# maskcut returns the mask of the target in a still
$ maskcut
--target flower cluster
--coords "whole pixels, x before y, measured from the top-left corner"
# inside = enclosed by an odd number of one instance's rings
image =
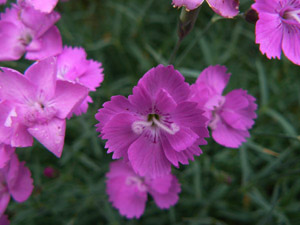
[[[58,158],[62,156],[66,127],[66,120],[74,115],[80,115],[88,110],[88,103],[93,102],[89,95],[89,91],[95,91],[100,85],[103,80],[103,73],[102,64],[96,61],[87,59],[87,54],[83,48],[62,47],[62,41],[59,30],[54,24],[60,19],[60,15],[53,10],[58,0],[37,1],[33,0],[18,0],[16,4],[12,4],[1,16],[0,23],[0,61],[19,60],[24,53],[26,59],[37,60],[23,74],[11,68],[0,67],[0,177],[1,181],[0,190],[0,224],[9,224],[7,218],[4,214],[11,195],[18,202],[24,202],[30,195],[33,188],[31,176],[29,169],[19,162],[15,151],[15,147],[28,147],[33,145],[33,137]]]
[[[205,70],[194,85],[190,86],[184,81],[184,77],[171,66],[158,65],[147,72],[133,89],[133,93],[127,98],[120,96],[113,96],[110,101],[103,104],[103,108],[99,109],[96,118],[99,122],[96,126],[101,138],[107,140],[106,145],[109,153],[113,153],[113,159],[123,158],[123,162],[112,162],[110,171],[107,175],[107,192],[112,203],[121,213],[129,218],[140,217],[144,210],[147,192],[152,195],[157,205],[161,208],[167,208],[176,203],[180,190],[177,181],[171,173],[171,164],[179,168],[179,163],[187,165],[195,156],[199,156],[202,152],[198,145],[206,145],[205,138],[209,137],[207,127],[209,126],[213,131],[213,136],[216,141],[224,146],[236,148],[249,136],[248,129],[252,128],[256,108],[255,99],[242,90],[234,90],[223,97],[222,92],[229,79],[229,74],[226,74],[226,68],[221,66],[210,67]],[[161,188],[170,183],[172,187],[163,191],[152,187],[151,183],[160,180]],[[157,200],[156,192],[163,194]]]

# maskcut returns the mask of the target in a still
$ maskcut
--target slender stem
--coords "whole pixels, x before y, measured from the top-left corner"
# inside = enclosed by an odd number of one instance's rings
[[[182,41],[179,37],[176,44],[177,45],[175,45],[171,55],[168,61],[168,64],[172,64],[172,63],[174,60],[177,52],[181,44]]]

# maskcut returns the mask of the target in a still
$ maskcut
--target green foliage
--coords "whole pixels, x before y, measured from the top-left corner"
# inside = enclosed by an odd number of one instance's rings
[[[224,19],[216,16],[205,3],[201,9],[193,31],[184,39],[175,59],[174,66],[186,76],[187,81],[192,83],[203,69],[212,64],[222,64],[227,66],[232,75],[227,91],[238,88],[247,89],[250,94],[256,97],[259,107],[255,126],[251,131],[251,138],[239,149],[227,149],[209,140],[207,145],[202,148],[204,153],[188,166],[184,166],[173,170],[180,180],[182,189],[178,204],[169,210],[160,210],[150,198],[144,214],[140,220],[127,220],[118,214],[108,201],[105,191],[105,177],[111,157],[104,148],[105,142],[98,138],[94,126],[98,122],[93,118],[99,107],[113,95],[129,95],[139,79],[146,71],[160,63],[166,64],[177,41],[176,29],[180,11],[172,8],[170,0],[163,1],[157,0],[142,1],[138,0],[71,0],[65,3],[59,3],[57,10],[61,13],[62,17],[58,24],[65,45],[82,46],[87,50],[88,57],[102,62],[105,70],[105,80],[100,88],[93,94],[94,104],[91,104],[87,114],[68,121],[65,148],[61,159],[56,158],[38,143],[32,148],[16,150],[22,160],[26,161],[32,172],[35,184],[35,190],[29,200],[21,204],[11,202],[8,211],[13,225],[43,225],[132,224],[140,224],[237,225],[300,224],[300,182],[299,178],[300,168],[300,135],[300,88],[299,67],[294,65],[285,58],[281,60],[269,60],[261,54],[255,42],[254,25],[248,23],[241,17],[233,19]],[[60,172],[58,178],[50,179],[43,176],[43,169],[47,166],[52,166]],[[31,63],[25,60],[17,62],[8,62],[1,64],[23,71]],[[240,9],[242,13],[251,6],[252,1],[242,1]]]

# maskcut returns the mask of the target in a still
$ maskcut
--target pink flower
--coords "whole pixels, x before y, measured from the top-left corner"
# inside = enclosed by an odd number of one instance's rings
[[[300,0],[257,0],[251,7],[258,12],[259,18],[256,24],[256,41],[260,46],[260,51],[264,54],[270,59],[276,57],[280,59],[282,50],[287,58],[295,64],[300,65]]]
[[[166,209],[171,206],[175,205],[179,198],[178,195],[181,191],[180,186],[176,177],[170,174],[157,178],[142,177],[136,174],[129,165],[124,162],[119,160],[110,164],[110,171],[106,175],[107,179],[106,183],[107,183],[106,191],[109,196],[109,201],[112,202],[113,206],[119,210],[120,214],[129,218],[138,218],[142,215],[144,211],[147,198],[147,193],[149,193],[153,198],[158,207],[162,209]]]
[[[30,171],[27,167],[24,166],[25,163],[23,162],[20,163],[18,159],[16,154],[13,154],[9,163],[5,167],[0,169],[0,217],[4,213],[10,200],[10,196],[12,196],[16,202],[23,202],[27,200],[31,194],[33,189],[33,182]]]
[[[195,84],[191,85],[191,100],[197,102],[200,107],[206,109],[206,116],[210,119],[209,126],[212,131],[212,138],[218,143],[227,147],[236,148],[246,141],[245,138],[250,136],[248,130],[253,126],[256,115],[255,111],[257,107],[255,103],[255,98],[247,94],[247,91],[240,89],[229,92],[225,97],[221,95],[229,80],[230,76],[231,75],[226,73],[226,67],[217,65],[218,66],[211,66],[202,71]]]
[[[58,79],[63,80],[69,81],[73,83],[77,83],[89,88],[90,91],[95,91],[97,87],[99,87],[101,82],[102,82],[104,77],[102,65],[101,63],[93,60],[87,60],[86,58],[87,56],[85,50],[82,48],[72,48],[65,45],[63,51],[58,57],[57,62],[57,75]],[[73,113],[79,115],[86,112],[88,108],[88,104],[93,102],[91,97],[87,96],[83,103],[73,110],[69,116],[70,118]]]
[[[169,174],[171,169],[171,164],[177,167],[179,162],[183,164],[189,164],[188,160],[193,160],[194,155],[200,155],[202,152],[198,145],[203,144],[207,144],[203,137],[208,137],[208,132],[205,124],[207,119],[202,116],[203,111],[197,108],[197,104],[193,102],[188,101],[189,91],[189,85],[185,82],[183,76],[171,66],[166,67],[160,65],[148,71],[133,89],[133,94],[126,98],[122,96],[115,96],[111,98],[111,101],[104,103],[104,107],[96,114],[96,118],[100,123],[96,125],[101,137],[107,140],[106,147],[109,153],[113,152],[113,159],[117,159],[123,157],[129,160],[135,172],[142,176],[158,177],[164,175]]]
[[[2,144],[0,144],[0,169],[6,166],[8,162],[9,162],[15,150],[16,149],[8,145]]]
[[[58,2],[58,0],[18,0],[18,4],[20,4],[24,3],[29,5],[35,9],[44,13],[51,13],[55,7]]]
[[[25,58],[31,60],[39,60],[59,54],[62,50],[62,42],[59,30],[54,25],[60,18],[60,16],[56,11],[49,14],[45,14],[33,9],[33,8],[27,6],[21,7],[17,5],[13,4],[11,9],[6,9],[5,13],[1,14],[0,27],[0,61],[17,60],[21,58],[24,53],[26,53]]]
[[[3,214],[4,215],[0,216],[0,224],[3,225],[9,225],[10,223],[9,219],[8,221],[8,216]]]
[[[237,15],[239,11],[239,0],[206,0],[209,5],[215,12],[221,16],[229,18],[231,18]],[[193,10],[199,7],[204,1],[205,0],[173,0],[172,3],[174,7],[180,7],[184,6],[188,10]]]
[[[0,105],[0,111],[5,115],[0,118],[0,141],[15,147],[24,147],[31,146],[33,141],[32,136],[40,142],[50,151],[58,157],[61,156],[64,143],[66,120],[67,115],[75,108],[86,98],[88,91],[84,86],[64,81],[56,81],[56,61],[54,57],[49,58],[35,63],[27,69],[24,76],[15,70],[5,68],[1,68],[3,72],[0,72],[0,98],[4,100]]]
[[[0,0],[0,6],[2,4],[6,4],[6,1],[8,0]],[[1,223],[0,222],[0,224],[1,224]]]

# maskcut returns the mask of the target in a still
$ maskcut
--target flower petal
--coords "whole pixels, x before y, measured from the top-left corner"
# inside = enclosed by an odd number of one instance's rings
[[[183,6],[187,8],[187,10],[193,10],[197,8],[202,4],[204,0],[173,0],[172,3],[173,6],[176,7],[181,7]]]
[[[285,55],[289,60],[298,65],[300,65],[300,28],[298,24],[298,27],[294,25],[287,26],[289,25],[285,25],[283,31],[282,48]]]
[[[150,141],[145,136],[141,135],[135,142],[131,144],[128,150],[128,156],[132,166],[135,172],[142,176],[146,175],[154,178],[165,175],[171,172],[171,168],[170,163],[165,156],[160,142],[154,143]]]
[[[134,133],[131,127],[133,122],[136,121],[136,117],[130,114],[126,113],[120,113],[116,115],[108,122],[106,124],[103,128],[103,134],[102,138],[108,140],[105,146],[107,149],[108,147],[108,153],[114,152],[113,153],[113,159],[116,159],[122,157],[127,157],[127,153],[129,146],[138,138],[138,134]]]
[[[61,157],[62,152],[64,143],[65,131],[66,126],[66,122],[65,120],[53,118],[52,120],[47,123],[43,124],[37,124],[32,127],[28,129],[28,132],[34,137],[42,144],[51,152],[57,157]]]
[[[207,2],[214,11],[218,14],[222,16],[227,18],[231,18],[235,16],[239,13],[239,0],[207,0]]]

